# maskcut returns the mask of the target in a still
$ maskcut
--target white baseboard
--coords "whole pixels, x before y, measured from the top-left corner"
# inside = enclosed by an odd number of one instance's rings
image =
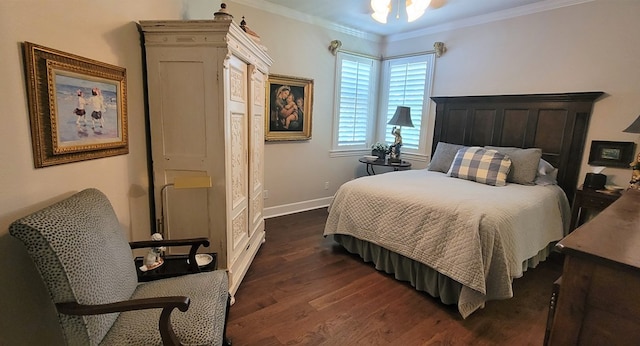
[[[324,198],[300,202],[271,207],[264,208],[264,217],[265,219],[306,211],[326,207],[328,207],[334,196]]]

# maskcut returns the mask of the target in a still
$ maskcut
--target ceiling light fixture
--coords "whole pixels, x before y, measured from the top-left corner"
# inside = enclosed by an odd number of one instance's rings
[[[412,22],[421,17],[424,13],[432,0],[405,0],[405,6],[407,14],[407,18],[408,22]],[[371,7],[373,10],[372,17],[377,21],[381,23],[386,23],[388,15],[391,11],[391,0],[371,0]],[[400,0],[397,0],[396,5],[396,18],[399,19],[399,14]]]

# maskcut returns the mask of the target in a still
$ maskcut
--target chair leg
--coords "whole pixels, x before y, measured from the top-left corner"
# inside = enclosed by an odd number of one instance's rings
[[[231,304],[230,305],[231,300],[231,296],[229,293],[228,295],[226,307],[225,318],[223,333],[223,345],[226,346],[231,346],[232,344],[231,340],[227,337],[226,333],[227,329],[227,325],[229,318],[229,312]]]

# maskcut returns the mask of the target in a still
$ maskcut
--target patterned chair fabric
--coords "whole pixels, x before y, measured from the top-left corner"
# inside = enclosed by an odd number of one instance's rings
[[[23,242],[27,249],[48,289],[54,303],[71,302],[90,305],[110,303],[132,299],[175,295],[186,296],[191,299],[190,307],[185,313],[175,309],[171,315],[172,327],[183,344],[216,345],[222,344],[228,291],[228,279],[224,270],[190,275],[138,284],[136,271],[130,246],[107,197],[97,189],[86,189],[70,197],[16,221],[9,228],[10,234]],[[77,316],[58,314],[68,345],[161,345],[158,323],[161,309],[151,309],[90,316]]]

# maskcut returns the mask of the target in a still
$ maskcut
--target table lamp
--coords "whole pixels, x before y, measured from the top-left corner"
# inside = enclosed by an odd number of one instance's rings
[[[414,126],[411,119],[410,111],[410,107],[402,106],[398,106],[393,117],[388,123],[390,125],[394,125],[394,126],[391,132],[395,137],[394,144],[390,146],[390,158],[391,162],[400,162],[400,149],[402,145],[401,128],[403,126],[415,127]]]
[[[175,177],[173,183],[168,183],[161,187],[160,194],[160,199],[161,211],[160,218],[157,219],[157,232],[160,233],[166,240],[165,227],[165,206],[166,192],[165,192],[168,187],[172,187],[175,189],[200,188],[208,188],[212,186],[211,177],[209,176],[181,176],[179,177]]]
[[[640,152],[636,157],[634,161],[630,165],[632,169],[632,176],[630,182],[629,188],[632,189],[640,190]],[[640,116],[639,115],[635,121],[632,124],[626,128],[623,132],[631,133],[640,134]]]

